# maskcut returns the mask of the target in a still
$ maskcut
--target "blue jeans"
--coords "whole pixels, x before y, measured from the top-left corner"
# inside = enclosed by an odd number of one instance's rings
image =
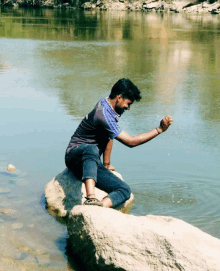
[[[126,183],[116,176],[101,163],[98,146],[89,144],[83,144],[78,146],[66,153],[65,157],[65,161],[66,165],[77,177],[83,181],[89,178],[94,179],[95,183],[96,183],[96,187],[106,192],[113,203],[112,207],[116,207],[130,198],[131,192],[130,187]]]

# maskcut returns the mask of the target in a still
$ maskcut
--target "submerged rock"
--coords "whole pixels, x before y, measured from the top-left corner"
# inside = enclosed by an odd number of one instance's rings
[[[11,215],[16,214],[16,210],[15,210],[8,208],[3,208],[5,209],[0,209],[0,214],[9,215]]]
[[[0,194],[7,194],[11,192],[11,189],[9,188],[0,188]]]
[[[131,271],[141,271],[145,270],[150,271],[180,270],[195,271],[215,271],[219,270],[220,264],[220,240],[209,235],[181,220],[175,218],[162,216],[155,216],[151,215],[138,217],[131,215],[124,214],[115,210],[106,208],[102,208],[95,206],[77,206],[72,209],[69,217],[67,226],[71,244],[72,252],[79,257],[89,270],[106,271],[122,270]]]
[[[47,204],[48,210],[49,212],[52,211],[52,214],[55,214],[60,217],[64,217],[68,215],[68,214],[75,205],[80,205],[84,203],[86,194],[85,187],[84,183],[75,176],[72,172],[66,169],[61,173],[59,174],[48,183],[45,187],[45,196]],[[132,203],[134,198],[132,194],[129,200],[117,207],[116,208],[124,212],[127,212]],[[96,199],[102,200],[107,194],[107,193],[97,188],[95,188]],[[119,173],[112,171],[115,175],[122,179],[121,175]]]
[[[22,229],[24,225],[22,224],[24,223],[13,223],[11,227],[12,227],[13,230],[17,230]]]

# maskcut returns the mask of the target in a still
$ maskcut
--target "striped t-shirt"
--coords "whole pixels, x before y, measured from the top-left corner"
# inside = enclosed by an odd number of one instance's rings
[[[75,132],[71,138],[70,142],[67,149],[67,153],[71,149],[84,143],[89,144],[93,144],[97,145],[100,151],[100,155],[104,151],[107,143],[108,143],[109,139],[113,139],[117,137],[122,131],[118,125],[118,123],[120,116],[114,110],[106,100],[108,99],[104,98],[98,102],[94,108],[81,122]]]

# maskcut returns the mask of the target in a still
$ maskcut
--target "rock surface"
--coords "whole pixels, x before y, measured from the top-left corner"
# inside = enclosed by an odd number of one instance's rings
[[[203,232],[197,228],[188,224],[181,220],[170,217],[149,215],[140,217],[124,214],[115,210],[93,206],[77,206],[72,209],[70,214],[67,226],[73,253],[79,257],[89,270],[106,271],[120,270],[133,271],[164,271],[168,270],[185,271],[220,271],[220,240],[209,235]]]
[[[54,214],[60,217],[66,217],[71,210],[75,205],[81,205],[85,200],[86,192],[84,183],[80,180],[76,178],[72,172],[66,169],[61,173],[59,174],[48,183],[45,187],[45,195],[49,213],[51,210],[53,215]],[[115,208],[124,212],[128,212],[129,208],[132,204],[134,199],[133,194],[132,194],[129,200],[128,200],[123,204]],[[101,201],[107,194],[107,193],[97,188],[95,188],[96,197]],[[121,174],[114,172],[115,175],[122,179]]]

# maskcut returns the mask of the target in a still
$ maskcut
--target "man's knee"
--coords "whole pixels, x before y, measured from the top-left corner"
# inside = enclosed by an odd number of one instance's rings
[[[125,183],[124,183],[122,188],[121,189],[122,194],[123,193],[125,200],[125,201],[129,199],[131,195],[131,190],[129,186]]]
[[[99,158],[99,150],[97,146],[92,144],[87,144],[86,148],[85,149],[84,154],[98,156]]]

